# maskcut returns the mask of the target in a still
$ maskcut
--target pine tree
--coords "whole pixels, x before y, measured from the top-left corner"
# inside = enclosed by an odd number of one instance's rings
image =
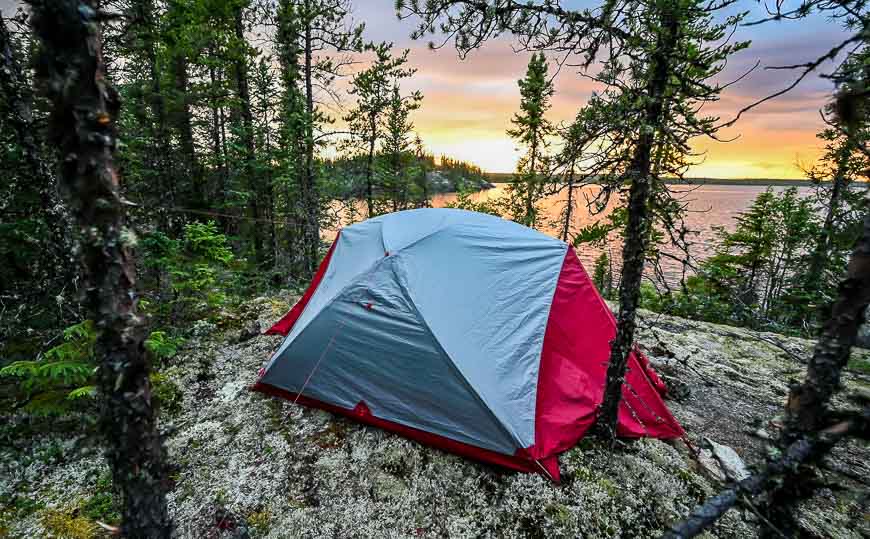
[[[34,292],[41,297],[53,297],[61,292],[74,277],[71,265],[68,216],[57,197],[53,172],[54,156],[38,136],[38,127],[44,119],[44,112],[39,108],[22,57],[24,43],[16,42],[4,18],[0,17],[0,134],[0,166],[4,171],[4,196],[0,198],[0,288],[15,297],[22,293],[22,298]]]
[[[801,265],[804,270],[798,274],[790,285],[788,294],[793,314],[789,325],[815,329],[827,316],[822,306],[830,304],[836,292],[836,286],[842,276],[849,250],[860,234],[861,215],[867,208],[861,192],[853,188],[855,183],[867,178],[870,167],[870,157],[863,150],[870,138],[870,116],[866,110],[854,115],[857,120],[850,123],[837,111],[836,101],[827,107],[826,127],[817,136],[826,146],[818,163],[805,172],[812,181],[816,199],[820,204],[819,211],[824,217],[813,246]],[[843,84],[845,92],[852,88],[864,88],[868,83],[867,65],[870,60],[870,49],[865,48],[850,55],[837,72],[835,78],[849,77]]]
[[[293,170],[293,182],[299,191],[295,217],[299,222],[300,277],[309,278],[316,269],[320,255],[320,230],[323,208],[327,203],[322,194],[324,187],[319,172],[318,151],[331,134],[329,127],[336,120],[326,112],[325,105],[340,102],[335,83],[337,79],[345,77],[347,68],[351,61],[345,54],[361,52],[363,48],[362,33],[365,25],[356,25],[351,19],[351,6],[348,0],[280,0],[278,10],[279,32],[277,44],[281,52],[285,92],[298,93],[299,103],[288,108],[288,115],[284,117],[290,131],[299,130],[293,137],[300,137],[298,161]]]
[[[356,96],[356,105],[344,118],[348,124],[351,134],[348,148],[365,158],[365,197],[369,217],[377,214],[375,203],[375,158],[385,135],[384,123],[389,112],[394,87],[415,73],[416,69],[406,67],[409,51],[405,50],[398,57],[391,54],[392,43],[381,43],[367,46],[367,50],[375,53],[375,59],[371,66],[355,75],[352,80],[351,95]],[[411,101],[418,101],[422,98],[418,91],[410,95]]]
[[[744,15],[728,16],[721,24],[712,20],[715,12],[729,4],[712,5],[696,0],[640,0],[606,4],[593,9],[567,9],[559,2],[522,3],[505,0],[433,0],[426,3],[397,1],[399,16],[417,15],[421,20],[412,37],[421,37],[436,30],[452,36],[460,54],[466,54],[489,38],[507,31],[519,37],[520,46],[530,50],[552,50],[579,57],[579,67],[590,77],[605,85],[605,92],[592,98],[580,115],[585,127],[576,131],[581,139],[572,145],[578,148],[597,138],[601,144],[583,161],[590,163],[587,174],[603,186],[599,207],[605,207],[609,196],[627,186],[622,269],[619,294],[620,305],[616,337],[612,344],[605,392],[598,423],[606,434],[614,436],[628,355],[632,350],[641,279],[656,221],[662,224],[670,240],[677,243],[685,236],[677,210],[661,177],[682,175],[690,163],[689,139],[698,136],[715,136],[718,118],[699,116],[698,105],[717,100],[723,86],[709,81],[721,72],[728,57],[749,44],[725,40],[727,30],[737,25]],[[602,70],[594,75],[588,73],[590,67],[601,58]]]
[[[549,173],[550,159],[547,153],[548,139],[554,132],[554,127],[545,117],[551,105],[550,100],[554,92],[553,84],[548,75],[548,65],[543,52],[532,55],[525,77],[518,82],[521,96],[520,110],[512,119],[513,128],[506,132],[527,150],[517,165],[517,172],[508,189],[507,209],[514,220],[527,226],[536,227],[540,225],[538,202],[544,195],[545,180]]]
[[[419,184],[414,181],[416,155],[414,151],[415,140],[411,139],[414,126],[410,119],[411,112],[419,108],[422,95],[418,93],[403,98],[398,84],[394,83],[384,122],[384,135],[381,153],[380,182],[383,191],[382,196],[384,206],[394,212],[406,209],[420,199],[424,194],[415,191]]]
[[[742,42],[721,44],[728,29],[739,23],[740,16],[728,18],[722,23],[713,22],[713,12],[700,2],[677,0],[650,0],[635,3],[632,17],[626,19],[626,32],[639,37],[609,57],[595,79],[607,85],[605,91],[593,97],[578,117],[579,125],[569,133],[579,138],[566,145],[588,150],[580,156],[586,167],[584,174],[602,185],[597,207],[605,208],[611,193],[619,192],[625,195],[625,216],[617,334],[612,344],[604,399],[598,425],[610,434],[615,432],[626,363],[633,348],[635,319],[644,267],[648,258],[656,259],[662,253],[656,246],[660,238],[685,250],[687,232],[683,223],[685,205],[674,199],[663,180],[668,177],[681,177],[692,162],[688,141],[699,136],[716,137],[718,118],[699,116],[698,105],[718,99],[722,86],[709,81],[722,71],[726,58],[749,45]]]

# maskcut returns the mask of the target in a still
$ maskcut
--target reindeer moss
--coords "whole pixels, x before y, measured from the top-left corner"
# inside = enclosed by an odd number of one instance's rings
[[[253,537],[501,537],[655,537],[720,487],[697,473],[685,448],[654,440],[631,441],[612,449],[590,436],[561,456],[562,484],[557,486],[538,475],[517,473],[467,460],[331,414],[249,391],[260,366],[280,344],[279,337],[263,336],[228,345],[217,332],[194,336],[163,376],[184,394],[167,436],[168,457],[175,466],[168,506],[181,536],[227,538],[245,527]],[[773,428],[769,420],[781,411],[788,376],[799,376],[805,365],[744,330],[656,315],[642,320],[639,340],[667,381],[685,383],[689,395],[668,404],[696,444],[704,435],[732,447],[750,464],[763,455],[764,441],[749,432]],[[34,486],[27,496],[46,507],[64,507],[70,498],[82,500],[77,517],[83,525],[110,513],[109,497],[95,484],[107,472],[100,451],[77,452],[69,433],[43,433],[26,441],[32,454],[56,455],[60,446],[62,458],[33,459],[23,468],[17,457],[0,446],[0,495],[12,492],[23,478]],[[803,512],[805,528],[827,537],[860,537],[868,523],[851,517],[863,513],[858,499],[835,492],[813,499]],[[756,518],[741,508],[730,512],[705,537],[732,538],[754,537],[758,531]],[[44,537],[50,535],[43,513],[38,510],[5,521],[12,537]],[[835,454],[835,461],[857,472],[866,469],[867,449],[851,444]],[[267,299],[257,301],[261,326],[268,327],[284,312]],[[790,351],[804,355],[811,352],[812,342],[777,336]],[[217,511],[234,522],[235,530],[217,528]],[[848,372],[844,380],[848,389],[856,387],[856,376]]]

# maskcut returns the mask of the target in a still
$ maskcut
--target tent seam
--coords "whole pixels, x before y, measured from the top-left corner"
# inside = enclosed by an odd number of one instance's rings
[[[343,287],[326,303],[321,307],[320,311],[316,313],[302,329],[293,337],[293,341],[297,340],[328,308],[352,286],[357,284],[361,278],[365,277],[372,273],[386,258],[380,258],[365,270],[357,275]],[[266,371],[267,372],[273,367],[278,360],[289,348],[289,346],[281,350],[280,346],[278,351]],[[289,333],[282,341],[281,347],[290,338]]]
[[[538,443],[537,435],[538,433],[537,428],[538,394],[541,377],[541,371],[543,364],[543,351],[547,330],[550,324],[550,318],[555,297],[565,264],[565,260],[571,248],[566,242],[564,252],[561,258],[562,261],[556,274],[553,285],[548,306],[546,321],[542,335],[540,348],[538,352],[538,364],[537,379],[535,385],[535,413],[533,417],[533,426],[534,446]]]

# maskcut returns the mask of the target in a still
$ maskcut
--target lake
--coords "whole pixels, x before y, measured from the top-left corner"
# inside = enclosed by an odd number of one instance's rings
[[[711,254],[714,247],[717,227],[733,230],[736,216],[747,209],[758,195],[766,190],[767,186],[751,185],[682,185],[669,185],[674,193],[688,204],[687,225],[694,233],[690,252],[696,260],[702,260]],[[601,214],[591,215],[586,206],[584,197],[591,199],[598,190],[598,186],[585,186],[578,190],[580,194],[572,223],[574,231],[606,217],[615,205],[613,200]],[[556,222],[567,197],[567,192],[546,198],[542,204],[547,222]],[[585,245],[578,248],[578,255],[590,274],[596,260],[600,255],[601,249]],[[665,257],[663,264],[665,276],[672,285],[679,281],[681,270],[680,264]],[[471,196],[476,202],[504,196],[505,184],[496,184],[495,188],[478,192]],[[456,199],[456,194],[436,194],[432,200],[433,207],[442,207]],[[621,258],[620,245],[617,241],[611,241],[605,248],[613,255],[614,265],[618,266]],[[558,235],[559,227],[555,224],[540,230],[554,236]],[[797,188],[802,197],[812,192],[810,187],[802,186]],[[323,231],[327,240],[335,237],[335,230]],[[773,190],[779,192],[788,188],[783,186],[772,186]]]

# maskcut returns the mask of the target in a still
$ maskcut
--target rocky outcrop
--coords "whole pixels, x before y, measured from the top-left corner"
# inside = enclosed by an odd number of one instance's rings
[[[287,302],[261,298],[248,303],[239,318],[242,330],[199,325],[183,351],[163,373],[184,391],[179,413],[162,423],[174,468],[169,503],[181,537],[654,537],[734,475],[745,473],[736,462],[756,463],[764,456],[766,437],[774,436],[789,378],[801,376],[812,342],[646,313],[640,324],[639,342],[673,390],[669,405],[687,430],[692,448],[706,450],[721,476],[706,471],[685,444],[645,440],[621,444],[612,450],[589,438],[562,456],[563,484],[557,487],[538,475],[514,473],[472,462],[333,415],[248,391],[259,367],[281,343],[278,337],[241,338],[256,323],[265,328],[285,312]],[[7,534],[13,537],[47,536],[58,514],[79,518],[105,483],[105,468],[98,450],[80,434],[42,433],[0,449],[0,495]],[[861,537],[869,532],[859,496],[848,490],[823,490],[802,513],[804,529],[818,537]],[[870,477],[867,448],[851,444],[838,450],[830,466],[848,471],[854,479],[831,472],[831,478],[852,488],[855,478]],[[759,521],[750,510],[734,510],[710,532],[710,537],[753,537]],[[846,378],[847,391],[868,387],[868,376],[851,371]]]

